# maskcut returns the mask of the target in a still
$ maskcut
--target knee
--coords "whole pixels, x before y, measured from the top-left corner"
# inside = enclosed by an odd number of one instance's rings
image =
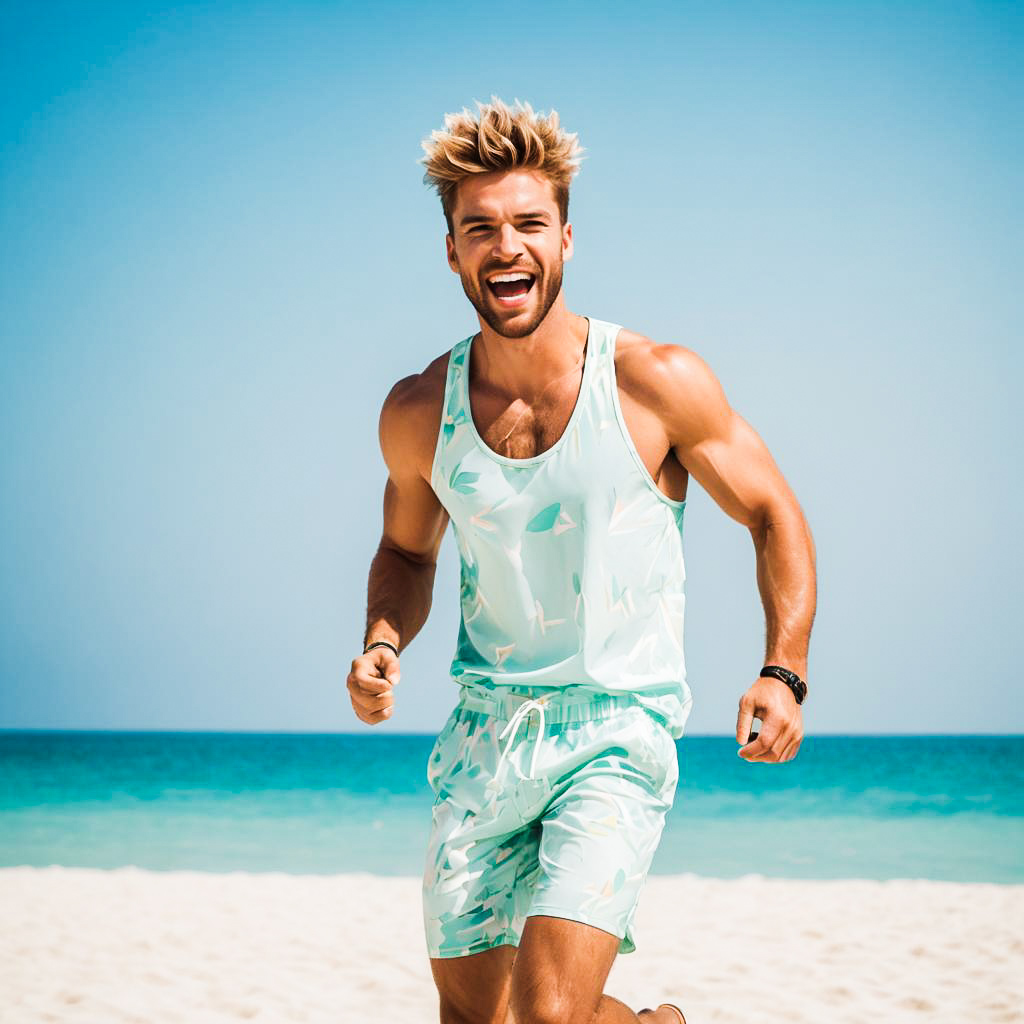
[[[528,994],[512,995],[511,1008],[514,1020],[536,1024],[589,1024],[593,1019],[593,1013],[581,1015],[580,1005],[572,1003],[565,995],[556,992],[535,992]]]

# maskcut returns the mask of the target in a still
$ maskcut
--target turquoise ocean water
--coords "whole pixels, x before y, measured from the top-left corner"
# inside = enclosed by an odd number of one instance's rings
[[[264,871],[323,874],[358,871],[392,875],[421,875],[432,799],[424,771],[434,735],[401,735],[0,731],[0,867],[57,865],[109,868],[130,865],[159,870]],[[728,878],[750,873],[793,878],[917,878],[1008,883],[1024,883],[1024,760],[1020,736],[956,736],[806,737],[796,760],[780,765],[749,764],[738,758],[732,738],[687,736],[677,742],[681,784],[651,871]]]

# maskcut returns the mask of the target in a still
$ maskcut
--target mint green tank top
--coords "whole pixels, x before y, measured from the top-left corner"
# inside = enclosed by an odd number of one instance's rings
[[[571,688],[574,695],[630,694],[665,723],[673,738],[682,737],[693,699],[685,678],[683,642],[685,576],[682,537],[684,502],[669,498],[657,487],[629,436],[619,401],[613,360],[619,325],[590,318],[580,394],[564,432],[551,448],[531,458],[513,459],[494,452],[481,438],[471,416],[468,383],[472,335],[453,346],[449,358],[442,416],[431,472],[431,485],[449,515],[461,560],[461,620],[450,676],[466,691],[489,692],[504,688],[530,695]]]

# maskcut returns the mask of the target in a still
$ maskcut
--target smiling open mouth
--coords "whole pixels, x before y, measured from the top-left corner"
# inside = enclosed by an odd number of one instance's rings
[[[496,275],[487,281],[488,286],[493,294],[504,304],[515,305],[525,300],[535,281],[535,277],[522,271]]]

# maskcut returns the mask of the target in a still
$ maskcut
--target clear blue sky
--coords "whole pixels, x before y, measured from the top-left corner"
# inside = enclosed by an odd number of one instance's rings
[[[805,728],[809,732],[1020,732],[1014,702],[1022,657],[1020,414],[1023,10],[1015,4],[408,4],[322,3],[3,5],[0,17],[0,727],[369,730],[353,716],[343,681],[363,635],[367,570],[380,535],[384,469],[377,443],[378,409],[390,386],[477,328],[476,316],[443,259],[444,224],[437,196],[422,184],[419,142],[452,111],[496,95],[557,111],[588,152],[571,194],[576,253],[564,280],[569,308],[699,351],[719,377],[733,406],[761,433],[804,507],[818,545],[820,606],[812,640]],[[737,701],[760,669],[764,631],[751,538],[691,481],[685,529],[690,732],[732,734]],[[450,533],[439,564],[432,617],[405,655],[396,716],[377,731],[435,730],[456,699],[447,671],[458,629],[458,563]]]

